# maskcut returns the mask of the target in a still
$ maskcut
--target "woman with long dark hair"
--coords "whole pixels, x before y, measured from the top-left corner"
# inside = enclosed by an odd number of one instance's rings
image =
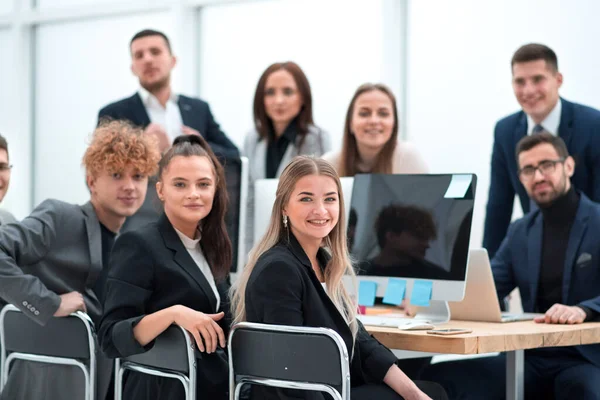
[[[152,347],[154,340],[172,324],[180,325],[192,334],[200,351],[197,361],[197,397],[209,399],[226,399],[228,380],[227,360],[224,351],[229,325],[225,280],[231,264],[232,248],[224,221],[228,201],[223,168],[204,139],[196,135],[176,137],[173,145],[164,155],[159,165],[157,193],[164,206],[164,213],[157,222],[135,231],[126,232],[116,240],[111,256],[110,267],[107,281],[105,307],[99,334],[103,351],[110,357],[124,357],[143,352]],[[129,372],[125,379],[123,399],[180,399],[184,397],[182,385],[175,380]]]

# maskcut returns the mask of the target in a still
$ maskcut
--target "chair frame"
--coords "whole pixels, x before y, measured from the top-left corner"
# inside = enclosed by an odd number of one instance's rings
[[[14,360],[22,360],[34,362],[55,364],[60,365],[69,365],[77,367],[83,372],[85,381],[85,400],[94,400],[96,388],[96,353],[95,330],[93,322],[87,314],[78,311],[65,318],[76,318],[82,321],[86,329],[88,337],[89,355],[89,366],[85,363],[77,359],[18,352],[7,353],[5,339],[5,318],[7,313],[12,312],[22,312],[18,308],[13,305],[9,304],[2,308],[0,312],[0,391],[1,393],[8,380],[9,370],[11,365]],[[40,329],[45,329],[41,326]]]
[[[114,400],[122,400],[123,379],[123,375],[126,370],[130,370],[145,374],[162,377],[176,379],[180,381],[184,388],[186,400],[196,400],[196,363],[194,350],[195,346],[188,332],[182,327],[178,325],[173,325],[182,331],[185,339],[189,374],[188,375],[178,372],[160,369],[129,360],[124,360],[117,358],[115,361],[115,377]]]
[[[228,340],[229,366],[230,400],[238,400],[239,398],[241,389],[244,384],[255,384],[274,387],[290,389],[297,389],[311,391],[319,391],[328,393],[334,400],[350,400],[350,372],[348,352],[345,343],[339,334],[333,330],[328,328],[303,327],[241,322],[232,327]],[[236,382],[234,365],[233,364],[233,356],[232,341],[235,334],[239,329],[298,334],[309,334],[326,336],[333,340],[339,350],[342,379],[341,393],[335,388],[326,384],[253,377],[242,377]]]

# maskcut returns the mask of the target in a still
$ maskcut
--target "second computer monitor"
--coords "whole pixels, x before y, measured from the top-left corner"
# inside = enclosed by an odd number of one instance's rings
[[[407,291],[411,290],[413,280],[433,281],[432,300],[459,301],[463,296],[474,203],[476,180],[475,174],[408,175],[368,174],[355,176],[353,186],[348,223],[349,248],[355,261],[359,278],[378,282],[378,296],[383,297],[389,278],[394,277],[408,279]]]

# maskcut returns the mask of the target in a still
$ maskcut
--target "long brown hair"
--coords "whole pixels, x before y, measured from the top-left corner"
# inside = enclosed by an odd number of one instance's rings
[[[249,278],[258,260],[263,254],[283,240],[287,240],[289,232],[284,226],[282,221],[283,211],[288,202],[297,182],[303,177],[311,175],[327,176],[333,179],[336,183],[339,199],[339,220],[327,237],[323,239],[322,245],[331,253],[331,258],[324,271],[324,279],[327,286],[327,293],[340,312],[346,320],[355,336],[358,328],[356,320],[356,304],[351,298],[342,281],[344,275],[349,276],[352,283],[356,287],[356,278],[348,252],[345,228],[345,209],[340,179],[334,167],[325,160],[309,156],[296,156],[287,166],[282,173],[277,187],[276,196],[269,225],[265,234],[260,241],[250,252],[248,262],[232,290],[232,310],[235,323],[246,320],[245,295]]]
[[[216,181],[215,194],[211,211],[202,221],[202,238],[200,242],[201,248],[216,279],[223,279],[229,273],[232,262],[232,245],[226,229],[225,216],[229,199],[225,179],[224,169],[206,141],[199,135],[182,135],[175,139],[172,146],[164,155],[159,163],[158,181],[162,181],[162,176],[172,159],[176,156],[190,157],[195,156],[207,157],[211,163]]]
[[[270,130],[272,129],[272,121],[267,115],[264,103],[266,82],[269,76],[273,73],[280,70],[285,70],[291,74],[296,84],[303,103],[300,112],[296,117],[296,121],[298,128],[298,134],[302,137],[301,142],[308,130],[309,125],[314,124],[312,110],[312,97],[310,85],[306,76],[300,67],[295,63],[291,61],[275,63],[269,66],[263,73],[259,79],[255,93],[253,107],[255,127],[260,137],[264,139],[268,139]]]
[[[393,161],[393,156],[397,145],[399,120],[397,109],[397,105],[395,97],[388,87],[379,83],[374,84],[370,83],[365,83],[357,89],[349,105],[346,115],[343,137],[342,149],[338,167],[340,176],[354,176],[359,172],[357,166],[360,158],[355,136],[352,131],[352,120],[354,112],[355,103],[358,97],[364,93],[377,90],[382,92],[388,96],[392,104],[394,119],[394,123],[391,137],[378,154],[373,169],[368,172],[375,173],[392,173]]]

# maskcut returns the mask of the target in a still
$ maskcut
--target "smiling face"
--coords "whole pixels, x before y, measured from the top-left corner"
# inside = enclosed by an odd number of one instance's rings
[[[157,192],[159,197],[164,204],[165,213],[173,225],[182,232],[194,231],[199,222],[211,212],[216,189],[215,175],[211,161],[206,156],[174,156],[163,172],[160,180],[157,184]]]
[[[570,178],[573,174],[575,166],[574,161],[570,156],[566,160],[559,162],[555,162],[561,159],[555,148],[550,143],[542,143],[526,151],[521,152],[518,157],[520,171],[528,167],[542,167],[549,162],[554,163],[554,167],[543,173],[538,168],[531,177],[526,177],[521,172],[520,179],[530,198],[534,200],[538,205],[543,206],[551,204],[559,197],[566,193],[570,188]]]
[[[150,92],[153,92],[170,84],[170,74],[176,63],[176,59],[171,53],[164,38],[158,35],[140,37],[131,43],[131,54],[132,60],[131,69],[134,75],[138,77],[141,86]]]
[[[328,236],[338,222],[340,209],[338,188],[334,179],[328,176],[314,175],[307,175],[298,180],[283,211],[285,215],[289,218],[289,225],[292,232],[301,243],[307,241],[320,243],[322,239]]]
[[[369,152],[380,151],[391,138],[395,124],[394,111],[392,101],[387,94],[379,90],[370,90],[359,95],[356,99],[354,104],[350,126],[352,133],[355,137],[359,153],[362,150],[368,150]]]
[[[146,196],[148,177],[142,174],[129,164],[124,170],[111,173],[106,170],[102,170],[98,172],[97,176],[87,176],[87,182],[91,193],[92,201],[96,207],[100,208],[97,213],[106,215],[110,218],[114,218],[118,219],[133,215],[141,206]]]
[[[5,149],[0,149],[0,202],[2,201],[6,194],[9,187],[10,180],[11,174],[11,169],[9,164],[8,153]]]
[[[561,87],[563,80],[562,74],[548,67],[546,60],[536,60],[527,62],[515,63],[512,68],[513,75],[512,84],[515,95],[524,112],[530,116],[538,124],[544,120],[556,105],[559,98],[559,88]]]

